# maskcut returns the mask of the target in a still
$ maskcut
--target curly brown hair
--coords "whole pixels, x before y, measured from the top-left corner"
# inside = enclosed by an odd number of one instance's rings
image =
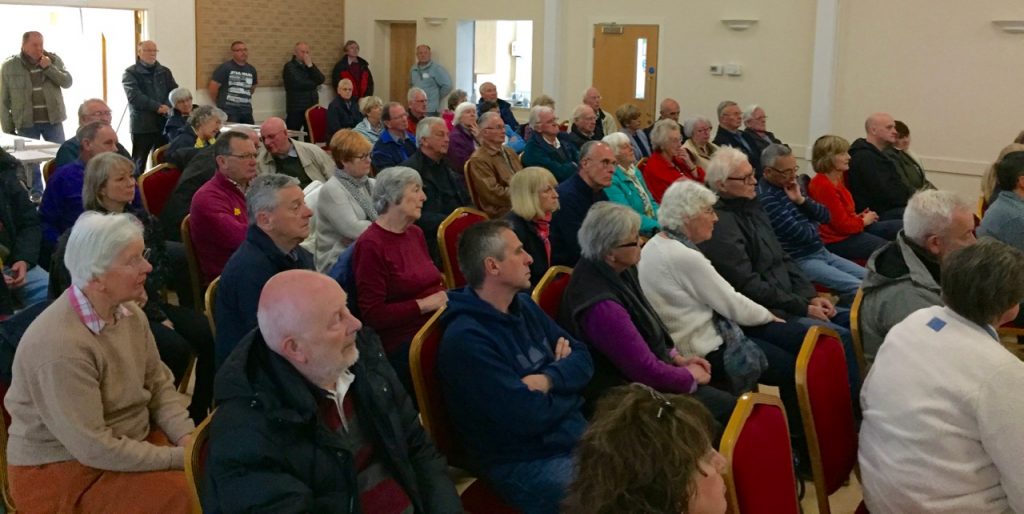
[[[696,493],[695,478],[701,472],[700,462],[711,450],[712,417],[704,406],[689,396],[669,394],[662,395],[640,383],[612,388],[598,403],[594,417],[577,448],[578,476],[569,489],[563,508],[564,514],[687,513],[690,498]]]

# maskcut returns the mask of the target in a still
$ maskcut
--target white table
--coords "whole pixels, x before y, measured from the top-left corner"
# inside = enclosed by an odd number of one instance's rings
[[[61,144],[57,143],[5,133],[0,133],[0,147],[9,152],[13,152],[17,141],[23,141],[26,150],[42,150],[40,151],[51,150],[54,155]]]
[[[30,189],[33,181],[33,170],[42,163],[53,159],[61,145],[57,143],[41,140],[0,132],[0,146],[23,164],[21,172],[21,179]],[[24,150],[14,150],[18,141],[24,142]]]

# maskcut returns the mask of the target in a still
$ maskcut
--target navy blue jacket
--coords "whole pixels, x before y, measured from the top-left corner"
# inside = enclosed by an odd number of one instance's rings
[[[157,62],[151,67],[144,66],[140,59],[136,59],[136,63],[125,70],[121,81],[131,108],[130,125],[132,134],[162,134],[168,117],[158,113],[157,110],[162,104],[172,108],[168,96],[171,91],[178,87],[170,70],[166,67]]]
[[[268,235],[255,225],[249,225],[245,240],[228,261],[222,272],[216,296],[215,318],[216,322],[215,358],[218,367],[225,361],[244,336],[257,327],[257,310],[259,297],[266,282],[277,273],[293,269],[315,270],[312,254],[298,245],[293,252],[294,257],[284,254],[273,242]]]
[[[416,153],[417,149],[415,136],[410,132],[406,131],[405,138],[402,143],[395,141],[389,131],[385,129],[381,133],[380,137],[373,147],[371,157],[371,162],[373,169],[379,172],[389,167],[396,166],[405,161]]]
[[[557,186],[559,197],[560,208],[552,214],[550,237],[552,252],[551,265],[575,266],[580,257],[581,249],[578,241],[577,234],[587,213],[592,205],[599,201],[608,201],[608,197],[603,190],[595,192],[577,173]]]
[[[515,118],[511,108],[511,104],[508,102],[499,98],[495,101],[498,105],[500,115],[504,123],[510,126],[514,131],[519,132],[519,123]],[[485,100],[481,99],[477,105],[478,117],[483,114],[480,109],[481,107],[481,103]]]
[[[474,466],[483,472],[496,465],[515,462],[525,462],[568,454],[573,450],[587,425],[580,409],[583,403],[581,392],[593,375],[593,363],[586,346],[560,327],[524,294],[517,294],[506,315],[484,301],[468,287],[450,291],[448,305],[440,320],[446,325],[438,357],[438,372],[447,408],[456,431]],[[545,394],[529,390],[521,380],[524,376],[541,373],[551,380],[552,388]],[[562,336],[569,341],[572,351],[568,357],[555,361],[554,346]]]
[[[720,146],[729,146],[737,149],[744,153],[747,157],[749,162],[754,169],[759,179],[762,173],[762,167],[760,157],[760,151],[761,147],[755,142],[749,138],[750,136],[741,132],[734,133],[724,129],[720,125],[714,138],[713,143]]]
[[[579,151],[566,133],[561,132],[557,135],[560,146],[559,150],[546,141],[540,133],[534,132],[528,140],[521,159],[523,166],[538,166],[549,170],[559,182],[563,182],[578,171]]]

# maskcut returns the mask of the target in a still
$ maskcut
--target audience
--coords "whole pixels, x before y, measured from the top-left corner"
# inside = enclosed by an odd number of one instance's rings
[[[719,103],[717,110],[719,125],[713,143],[719,146],[729,146],[737,149],[744,153],[759,179],[761,172],[760,154],[757,148],[740,129],[742,121],[742,111],[736,102],[728,100]]]
[[[767,117],[763,108],[755,104],[750,106],[742,112],[742,117],[744,125],[743,136],[750,143],[754,151],[760,155],[770,144],[783,144],[774,134],[766,129],[766,121]]]
[[[522,155],[522,152],[525,150],[527,142],[511,125],[505,123],[504,130],[506,139],[505,144],[515,151],[518,154]],[[480,117],[488,112],[493,112],[500,115],[501,112],[497,103],[489,101],[482,101],[476,106]],[[528,125],[524,129],[531,139],[533,136],[533,131],[529,129]]]
[[[909,149],[911,141],[909,128],[903,121],[895,120],[894,124],[896,132],[895,142],[886,149],[885,153],[894,160],[899,171],[900,177],[906,186],[914,191],[936,188],[925,176],[925,172],[916,157],[912,155]]]
[[[610,114],[602,110],[600,102],[602,97],[599,91],[596,87],[589,87],[583,92],[582,103],[589,106],[593,111],[597,118],[596,120],[595,131],[596,140],[603,139],[604,136],[618,131],[619,127],[614,117]]]
[[[910,314],[888,332],[865,384],[861,398],[864,416],[859,439],[859,456],[866,506],[873,512],[1003,512],[1024,511],[1024,480],[1020,458],[1024,433],[1016,392],[1024,386],[1024,364],[1001,344],[995,328],[1017,316],[1024,293],[1024,253],[992,239],[953,252],[943,261],[941,298],[947,305],[924,308]]]
[[[628,136],[633,147],[636,158],[646,158],[650,156],[652,152],[651,144],[648,138],[648,132],[640,128],[642,123],[640,110],[634,104],[628,103],[619,107],[616,111],[615,116],[621,128],[620,132]]]
[[[355,131],[344,129],[334,134],[330,143],[330,150],[337,167],[331,177],[320,190],[314,211],[315,227],[315,262],[317,271],[326,274],[337,261],[339,257],[370,225],[378,216],[372,200],[374,179],[369,177],[370,167],[369,155],[372,147],[364,137]]]
[[[382,354],[380,342],[346,307],[346,293],[330,278],[308,271],[292,270],[272,277],[260,293],[257,314],[258,328],[244,337],[217,376],[217,410],[211,422],[205,486],[201,488],[203,510],[210,512],[276,511],[329,512],[348,510],[368,513],[389,512],[462,513],[457,491],[447,473],[447,465],[420,424],[416,410]]]
[[[1015,152],[1007,155],[996,166],[996,173],[1000,188],[1000,192],[994,201],[986,211],[977,230],[977,236],[990,236],[1018,249],[1024,249],[1024,183],[1021,179],[1024,174],[1024,152]]]
[[[223,124],[227,119],[226,113],[215,106],[202,105],[195,108],[191,113],[188,119],[188,126],[183,130],[169,144],[164,154],[164,160],[183,170],[187,167],[191,160],[200,149],[213,145],[221,131]]]
[[[585,144],[581,152],[580,167],[578,172],[559,184],[557,190],[560,207],[552,216],[550,227],[550,238],[552,250],[551,265],[574,266],[580,257],[581,250],[577,234],[590,207],[600,201],[608,201],[605,191],[610,186],[617,161],[611,148],[605,143],[598,141],[592,141]]]
[[[941,295],[941,271],[945,258],[953,251],[976,243],[972,207],[952,192],[929,190],[917,193],[911,199],[903,216],[904,228],[895,240],[876,252],[867,263],[867,274],[862,286],[864,295],[860,310],[860,330],[865,358],[870,366],[889,330],[915,310],[944,304]]]
[[[895,238],[903,224],[902,219],[880,221],[877,213],[869,209],[858,212],[853,198],[845,184],[845,177],[850,164],[849,143],[840,136],[824,135],[815,140],[812,151],[812,165],[816,173],[809,183],[807,192],[813,200],[825,206],[829,212],[829,220],[819,226],[820,235],[828,251],[846,259],[865,262],[873,252]]]
[[[522,291],[530,286],[531,257],[505,221],[491,220],[469,226],[458,241],[459,266],[469,285],[450,294],[451,302],[439,318],[445,327],[437,359],[437,371],[449,416],[473,466],[509,503],[524,513],[556,513],[575,472],[573,451],[587,424],[580,410],[583,402],[581,393],[590,380],[594,369],[588,350],[554,322]]]
[[[530,278],[531,288],[536,286],[551,265],[552,253],[552,246],[550,237],[552,213],[559,209],[559,194],[557,190],[558,183],[550,172],[541,167],[527,167],[516,173],[510,181],[509,190],[511,209],[505,218],[523,245],[525,250],[532,258],[530,269]]]
[[[296,178],[303,189],[313,181],[326,182],[335,167],[329,155],[315,144],[297,141],[290,138],[284,120],[277,117],[270,117],[260,125],[260,137],[264,145],[259,151],[257,166],[258,174],[281,174]]]
[[[359,103],[360,111],[364,117],[356,126],[355,130],[364,136],[373,145],[378,141],[385,128],[383,120],[384,103],[379,97],[373,96],[369,96],[359,99]]]
[[[491,109],[484,109],[485,102],[496,104],[503,121],[514,132],[519,131],[519,124],[512,112],[510,103],[502,99],[498,98],[496,85],[490,82],[485,82],[479,86],[480,98],[478,102],[478,117]]]
[[[248,61],[248,49],[246,43],[242,41],[233,41],[230,46],[233,58],[224,62],[215,70],[208,85],[209,97],[215,101],[217,106],[227,114],[230,123],[254,124],[252,101],[252,97],[258,82],[257,70]]]
[[[326,141],[330,141],[334,134],[341,129],[352,129],[358,126],[364,119],[364,113],[360,111],[359,100],[353,97],[353,87],[351,79],[342,79],[337,86],[337,96],[329,103],[326,114],[327,120],[327,128],[325,136]],[[380,113],[378,109],[377,118],[379,124]]]
[[[683,125],[679,124],[679,121],[681,110],[679,103],[673,98],[664,98],[659,105],[659,116],[655,123],[665,119],[669,119],[676,122],[681,133],[684,133]],[[644,129],[648,137],[648,139],[653,128],[654,124],[648,127],[649,128]]]
[[[904,183],[897,165],[885,152],[896,140],[897,135],[893,118],[887,113],[874,113],[865,122],[866,137],[858,139],[852,144],[849,151],[851,158],[846,180],[859,212],[869,209],[878,213],[880,220],[900,219],[910,197],[915,191]]]
[[[620,131],[606,136],[602,141],[610,147],[615,154],[617,162],[610,187],[605,191],[609,201],[628,206],[640,216],[640,233],[645,237],[649,237],[658,230],[657,214],[658,210],[658,204],[647,187],[642,174],[636,167],[636,159],[635,148],[631,143],[628,136]]]
[[[505,215],[512,208],[509,189],[512,178],[523,166],[518,155],[510,148],[504,145],[503,122],[497,113],[490,112],[483,115],[480,120],[480,147],[476,149],[466,162],[465,169],[465,179],[476,205],[492,219],[496,219]]]
[[[190,512],[190,496],[184,472],[184,451],[194,427],[185,408],[185,398],[175,390],[171,373],[160,361],[147,319],[135,301],[145,296],[144,280],[153,267],[147,262],[142,228],[132,216],[124,214],[103,215],[89,212],[79,218],[72,229],[64,259],[74,284],[35,319],[20,341],[14,360],[13,381],[4,402],[11,417],[6,454],[11,495],[21,512],[62,512],[72,508],[86,512]]]
[[[167,141],[172,141],[181,133],[186,129],[188,119],[194,107],[192,93],[188,88],[182,87],[177,87],[168,93],[168,101],[173,108],[164,126],[163,134]]]
[[[666,189],[674,182],[682,178],[697,181],[703,183],[705,179],[705,170],[697,166],[693,158],[687,150],[681,146],[681,135],[678,130],[678,124],[671,120],[663,120],[656,123],[651,133],[651,140],[654,151],[644,167],[642,171],[645,181],[655,201],[659,203]]]
[[[301,130],[306,126],[305,113],[310,107],[319,105],[319,88],[324,82],[325,78],[323,74],[313,62],[310,47],[308,43],[300,41],[293,47],[293,56],[283,67],[282,76],[286,97],[286,111],[287,129],[292,130]]]
[[[468,194],[459,178],[448,165],[445,159],[449,145],[449,135],[442,119],[435,117],[423,118],[417,128],[417,151],[400,165],[418,171],[422,181],[422,192],[426,195],[421,214],[415,223],[422,229],[432,261],[439,266],[441,262],[437,239],[438,227],[456,209],[470,204]]]
[[[254,145],[246,132],[228,131],[219,138],[214,146],[214,154],[217,170],[213,177],[197,190],[189,207],[191,236],[201,273],[201,283],[203,287],[219,275],[230,257],[245,239],[248,223],[245,192],[257,172],[257,153]]]
[[[373,96],[374,92],[374,80],[367,61],[359,56],[360,46],[355,40],[347,40],[343,46],[344,54],[332,69],[331,80],[332,90],[337,90],[339,82],[343,79],[349,79],[353,85],[353,98],[360,99]]]
[[[450,144],[447,154],[447,161],[450,166],[457,174],[462,175],[465,168],[465,163],[477,148],[481,139],[481,135],[479,130],[476,110],[476,106],[470,102],[464,102],[456,107],[453,128],[449,129],[450,137]]]
[[[408,392],[412,392],[408,355],[411,339],[432,314],[447,304],[447,295],[443,287],[441,273],[430,258],[421,228],[415,225],[421,215],[426,198],[423,192],[423,181],[416,170],[401,166],[386,169],[377,175],[373,190],[373,206],[379,215],[356,241],[352,257],[359,311],[366,324],[378,333],[388,358]]]
[[[314,269],[313,255],[299,245],[309,234],[309,223],[313,213],[305,204],[303,191],[294,177],[271,174],[256,178],[245,193],[249,224],[244,240],[224,266],[216,294],[216,306],[214,310],[216,322],[216,363],[218,368],[223,364],[242,338],[256,326],[257,303],[263,288],[269,279],[280,272],[292,269]]]
[[[644,384],[660,392],[692,394],[708,408],[722,428],[727,424],[737,398],[724,391],[708,387],[712,374],[711,364],[701,356],[679,354],[675,349],[670,332],[642,292],[635,268],[641,257],[639,226],[639,216],[628,207],[608,202],[600,202],[590,209],[579,231],[578,236],[583,254],[574,268],[561,302],[559,322],[578,338],[586,342],[593,352],[595,369],[594,376],[584,393],[588,402],[587,411],[612,387],[633,382]]]
[[[130,128],[132,144],[132,157],[138,170],[146,169],[150,153],[154,149],[168,143],[168,139],[164,135],[165,125],[173,109],[168,96],[170,92],[178,87],[172,75],[171,70],[157,61],[158,48],[154,41],[146,40],[138,43],[135,63],[124,71],[122,78],[123,89],[127,98],[130,115]]]
[[[792,151],[788,146],[773,143],[766,146],[760,158],[763,167],[763,180],[758,183],[756,191],[782,249],[794,260],[807,278],[830,289],[840,298],[841,304],[851,305],[865,274],[864,268],[827,250],[819,234],[818,225],[830,222],[829,210],[804,194],[796,178],[799,169]]]
[[[714,153],[718,150],[718,146],[711,142],[712,123],[708,119],[702,116],[696,116],[687,119],[683,125],[683,136],[686,140],[683,144],[683,148],[689,151],[691,158],[697,165],[701,169],[706,170]]]
[[[569,141],[579,149],[588,141],[600,140],[596,133],[597,119],[592,108],[585,104],[581,104],[574,109],[572,117],[572,123],[568,136]]]
[[[579,151],[570,141],[568,135],[560,131],[556,121],[554,112],[548,107],[540,106],[531,108],[529,125],[534,132],[527,143],[522,155],[522,162],[524,166],[538,166],[549,170],[561,183],[575,175],[579,167],[580,156]]]
[[[18,300],[24,308],[46,300],[49,275],[39,264],[42,230],[38,213],[29,197],[28,192],[18,179],[17,173],[21,170],[21,163],[7,152],[0,149],[0,247],[4,250],[3,261],[4,287]]]
[[[396,102],[390,102],[383,108],[381,120],[384,124],[385,130],[381,131],[379,138],[374,144],[372,152],[372,164],[374,169],[378,171],[400,164],[413,155],[416,151],[417,143],[413,131],[407,130],[407,115],[404,107]]]
[[[417,124],[427,116],[427,97],[425,91],[417,87],[411,87],[407,93],[407,123],[409,132],[415,133]]]
[[[726,460],[712,447],[710,415],[696,401],[683,395],[663,395],[641,384],[633,384],[612,389],[598,404],[594,418],[581,439],[577,451],[578,476],[571,485],[562,512],[566,514],[612,514],[628,512],[702,514],[723,514],[727,512],[726,489],[722,475],[728,472]]]
[[[101,99],[94,98],[83,101],[78,110],[79,128],[99,120],[111,126],[112,118],[112,112],[108,105]],[[58,149],[52,165],[55,170],[77,159],[81,151],[81,144],[76,134],[75,136],[63,142]],[[131,154],[118,142],[115,151],[119,154],[131,159]]]
[[[441,101],[452,91],[452,82],[448,71],[440,64],[432,61],[432,51],[429,45],[421,44],[416,47],[416,63],[410,68],[410,81],[412,86],[422,89],[426,93],[427,101],[426,115],[433,117],[440,116]]]
[[[450,131],[454,128],[455,111],[456,107],[465,102],[469,101],[468,93],[466,91],[459,89],[453,89],[446,98],[447,107],[440,115],[445,121],[446,125]]]

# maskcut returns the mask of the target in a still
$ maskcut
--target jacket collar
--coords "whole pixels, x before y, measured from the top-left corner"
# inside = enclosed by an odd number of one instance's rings
[[[290,255],[283,252],[281,250],[266,233],[255,224],[250,224],[247,230],[246,240],[280,267],[288,267],[297,262],[296,256]],[[293,248],[292,252],[293,254],[297,251]]]

